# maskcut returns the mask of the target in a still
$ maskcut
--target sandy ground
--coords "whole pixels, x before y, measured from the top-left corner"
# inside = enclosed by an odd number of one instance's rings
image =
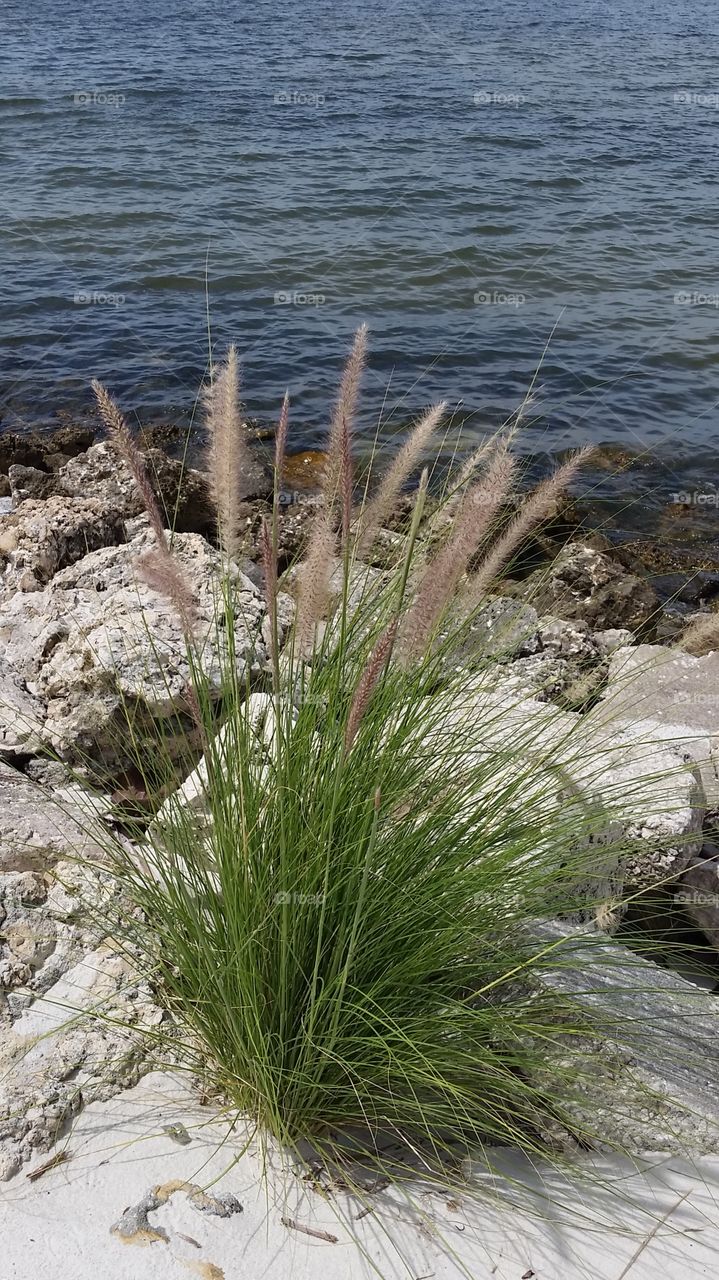
[[[89,1105],[60,1144],[0,1189],[0,1280],[222,1280],[359,1280],[382,1274],[388,1280],[442,1280],[469,1275],[474,1280],[625,1280],[684,1280],[716,1276],[719,1253],[719,1155],[691,1165],[676,1158],[658,1157],[642,1171],[618,1159],[595,1161],[592,1184],[573,1183],[550,1169],[533,1169],[513,1153],[499,1153],[503,1175],[472,1169],[471,1184],[482,1196],[459,1190],[450,1200],[418,1182],[409,1195],[392,1188],[358,1199],[340,1190],[327,1200],[289,1169],[272,1171],[263,1183],[258,1149],[243,1150],[243,1135],[223,1118],[190,1103],[179,1079],[158,1073],[108,1103]],[[230,1192],[243,1207],[225,1218],[199,1210],[192,1188],[200,1186],[212,1200]],[[122,1239],[110,1228],[159,1184],[161,1205],[144,1215],[123,1218],[130,1236]],[[68,1156],[33,1182],[26,1176],[62,1150]],[[336,1238],[336,1243],[283,1224],[281,1218]],[[182,1125],[185,1133],[167,1133],[166,1128]],[[370,1203],[373,1211],[355,1220]]]

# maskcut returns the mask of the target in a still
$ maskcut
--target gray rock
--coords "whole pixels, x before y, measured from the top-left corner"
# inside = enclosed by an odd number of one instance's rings
[[[525,656],[536,653],[540,646],[538,635],[538,618],[536,609],[509,598],[499,597],[487,601],[476,614],[471,626],[467,644],[476,647],[476,651],[484,656],[497,657],[510,657],[519,652]]]
[[[0,599],[18,590],[25,592],[41,590],[59,571],[83,558],[89,551],[125,542],[128,523],[143,513],[143,503],[130,472],[108,443],[93,445],[86,453],[68,460],[52,474],[21,466],[11,467],[15,511],[0,519]],[[153,448],[144,455],[152,487],[169,524],[177,531],[209,533],[215,525],[206,478],[201,474]]]
[[[133,478],[126,465],[109,443],[100,443],[65,464],[55,476],[56,491],[74,498],[82,496],[99,501],[110,510],[121,511],[126,521],[144,512],[143,503]],[[207,479],[202,473],[169,456],[160,449],[151,448],[144,451],[143,460],[152,488],[169,525],[177,532],[199,532],[206,534],[214,528],[214,517]]]
[[[153,1068],[144,1031],[157,1026],[163,1017],[147,988],[124,960],[102,946],[65,973],[42,998],[30,1005],[9,1030],[0,1035],[0,1181],[10,1178],[35,1150],[45,1150],[57,1140],[58,1134],[84,1103],[109,1098]]]
[[[59,571],[45,590],[16,595],[0,605],[0,638],[4,643],[4,669],[31,700],[26,731],[60,754],[76,759],[97,752],[108,762],[125,759],[121,719],[117,714],[123,702],[155,722],[189,710],[190,671],[181,623],[172,605],[144,582],[138,566],[139,558],[154,547],[152,535],[144,529],[129,544],[104,548]],[[197,598],[197,633],[211,687],[219,694],[224,660],[224,631],[214,625],[218,555],[198,534],[179,534],[173,539],[176,558]],[[234,569],[237,652],[242,675],[247,666],[258,671],[268,658],[261,632],[265,609],[258,591],[238,569]],[[18,741],[18,710],[0,705],[0,735]],[[148,643],[148,627],[154,641]]]
[[[572,1040],[583,1061],[578,1078],[574,1079],[575,1059],[561,1050],[561,1040],[542,1039],[545,1068],[538,1068],[533,1082],[573,1118],[576,1131],[601,1149],[619,1149],[628,1153],[659,1152],[689,1154],[716,1151],[719,1140],[719,1009],[713,996],[600,935],[577,931],[571,934],[571,948],[555,952],[546,965],[532,970],[532,981],[539,996],[545,992],[568,995],[589,1011],[597,1024],[596,1035]],[[538,936],[550,945],[568,932],[561,925],[539,925]]]
[[[0,519],[0,601],[10,598],[17,592],[36,592],[41,590],[61,568],[85,556],[89,551],[123,542],[125,537],[123,512],[107,507],[101,499],[56,495],[41,501],[30,499],[23,502],[18,510]]]
[[[592,638],[602,655],[608,656],[620,649],[631,645],[633,641],[633,636],[631,631],[621,628],[611,628],[601,631],[595,631]]]
[[[587,808],[587,839],[596,853],[587,888],[588,898],[620,898],[628,887],[648,887],[681,872],[701,847],[704,804],[703,789],[693,770],[671,746],[626,727],[608,732],[589,717],[561,710],[530,697],[513,676],[514,664],[507,668],[505,681],[489,683],[483,674],[476,681],[473,694],[467,686],[461,694],[450,694],[451,704],[444,719],[435,723],[433,732],[444,733],[456,728],[467,737],[467,750],[496,755],[492,786],[503,776],[521,782],[521,794],[529,801],[546,806],[548,832],[572,803]]]
[[[7,662],[5,656],[0,654],[0,755],[7,756],[22,755],[42,749],[43,709],[39,701],[30,694],[20,673]]]
[[[619,649],[611,658],[608,683],[603,700],[593,713],[595,720],[608,726],[641,725],[643,734],[668,743],[686,758],[694,761],[700,772],[709,808],[719,808],[719,652],[697,657],[659,646],[641,645],[636,647]]]
[[[558,700],[574,679],[574,669],[567,659],[553,656],[547,653],[540,652],[529,656],[515,659],[509,666],[497,671],[497,681],[503,688],[516,687],[519,695],[542,700]]]
[[[33,467],[29,467],[14,463],[9,469],[8,476],[14,507],[28,498],[41,499],[51,496],[56,490],[55,478],[53,474]]]
[[[601,649],[591,632],[587,623],[581,620],[568,621],[548,614],[538,619],[537,634],[542,651],[554,657],[585,662],[596,662],[601,655]]]
[[[677,904],[704,934],[713,948],[719,953],[719,860],[715,857],[706,857],[699,855],[693,857],[679,879],[674,897]]]
[[[656,594],[647,582],[627,571],[622,564],[605,553],[582,543],[572,543],[562,549],[550,566],[536,571],[515,588],[514,593],[534,606],[540,614],[548,613],[563,619],[580,619],[593,630],[601,631],[612,628],[627,628],[633,633],[650,631],[658,616],[659,603]]]
[[[538,615],[532,607],[510,597],[494,597],[487,600],[476,613],[470,624],[466,627],[460,643],[447,652],[445,666],[454,670],[485,665],[488,657],[503,662],[509,662],[519,656],[535,655],[541,647],[538,635]],[[439,638],[442,643],[449,631],[445,630]]]
[[[5,763],[0,763],[0,872],[45,869],[61,858],[74,857],[95,859],[104,857],[102,838],[99,826],[94,837],[92,823],[97,821],[103,810],[103,804],[81,788],[69,786],[52,796]]]
[[[70,457],[88,449],[94,438],[94,428],[80,425],[67,425],[50,432],[39,431],[20,434],[3,431],[0,437],[0,472],[6,475],[11,465],[18,464],[34,467],[52,469],[54,459],[60,459],[60,466]]]

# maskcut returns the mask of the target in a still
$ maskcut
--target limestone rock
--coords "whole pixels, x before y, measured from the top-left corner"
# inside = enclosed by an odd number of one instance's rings
[[[476,655],[481,657],[510,658],[518,652],[525,656],[536,653],[540,647],[538,632],[538,615],[534,608],[509,598],[498,597],[487,601],[477,612],[468,630],[467,637],[458,653],[457,661],[462,664],[470,650]]]
[[[0,872],[44,869],[61,858],[72,856],[91,859],[104,857],[98,828],[97,837],[93,838],[92,823],[102,811],[102,803],[78,787],[68,787],[51,795],[5,763],[0,763]]]
[[[207,479],[203,474],[170,457],[161,450],[151,447],[144,452],[143,458],[151,485],[168,522],[176,532],[196,532],[207,533],[214,528],[214,517]],[[94,498],[111,508],[121,511],[126,520],[142,513],[143,505],[134,480],[125,464],[108,442],[95,445],[84,454],[66,463],[55,477],[56,491],[74,498],[80,495]]]
[[[190,674],[182,628],[173,605],[146,584],[138,568],[138,559],[155,545],[151,534],[144,529],[127,544],[99,549],[59,572],[44,590],[17,595],[0,605],[0,638],[4,643],[4,666],[18,686],[32,701],[33,722],[26,728],[46,746],[75,759],[88,752],[98,752],[107,760],[123,758],[122,727],[117,718],[123,700],[152,721],[187,712]],[[210,683],[219,693],[224,657],[224,631],[214,623],[215,603],[214,587],[219,561],[217,553],[197,534],[179,534],[174,539],[175,555],[196,595],[198,612],[197,630]],[[248,666],[258,670],[268,658],[261,630],[265,607],[254,585],[235,568],[235,632],[241,675]],[[18,712],[0,705],[0,732],[18,738]]]
[[[534,1082],[550,1099],[556,1093],[559,1104],[573,1115],[577,1132],[587,1136],[593,1145],[629,1152],[666,1152],[692,1155],[716,1151],[719,1140],[719,1008],[714,997],[666,969],[662,969],[603,936],[577,932],[572,937],[571,949],[560,950],[561,963],[531,970],[536,990],[567,994],[590,1011],[597,1022],[597,1035],[575,1043],[585,1060],[578,1080],[571,1079],[575,1063],[562,1052],[561,1041],[542,1040],[545,1067],[537,1070]],[[568,932],[562,926],[547,923],[538,926],[538,936],[549,945]]]
[[[674,899],[685,915],[689,917],[704,934],[713,948],[719,953],[719,849],[711,856],[705,856],[705,851],[691,859],[679,880]]]
[[[527,802],[539,798],[560,822],[560,813],[570,802],[584,804],[594,815],[586,837],[597,850],[593,892],[618,897],[627,886],[647,887],[681,872],[701,847],[705,806],[702,787],[693,770],[669,744],[651,739],[628,727],[608,733],[588,716],[561,710],[529,696],[512,675],[514,664],[506,670],[506,680],[488,682],[484,674],[454,699],[445,719],[435,721],[433,732],[460,731],[467,739],[467,749],[496,756],[492,779],[504,776],[522,781],[521,791]]]
[[[555,617],[550,614],[537,619],[537,635],[542,652],[549,654],[557,658],[586,662],[596,662],[602,654],[601,648],[591,632],[587,623],[579,619],[571,621]]]
[[[523,582],[515,586],[513,593],[532,604],[540,614],[549,613],[563,619],[580,619],[592,629],[625,628],[634,633],[650,631],[656,620],[658,599],[652,587],[644,580],[627,571],[621,563],[604,552],[582,543],[571,543],[562,549],[552,564],[533,573]]]
[[[656,645],[641,645],[631,648],[621,648],[612,657],[609,669],[609,680],[602,703],[595,709],[594,718],[607,726],[641,725],[642,735],[664,741],[695,763],[700,772],[709,808],[719,808],[719,652],[697,657]]]
[[[85,451],[92,445],[95,433],[93,428],[79,425],[68,425],[47,433],[38,431],[20,434],[4,431],[0,436],[0,473],[6,475],[13,463],[46,470],[52,469],[54,459],[58,459],[60,466],[70,457]]]
[[[95,549],[120,544],[129,536],[128,523],[143,513],[143,504],[131,473],[109,444],[102,443],[92,446],[86,453],[68,460],[53,474],[22,466],[11,466],[10,482],[15,510],[0,519],[0,599],[16,590],[27,592],[39,590],[50,582],[55,574]],[[162,510],[175,531],[210,533],[214,528],[214,517],[206,477],[158,450],[149,449],[144,456],[152,487]]]
[[[107,1098],[133,1084],[152,1067],[142,1029],[157,1026],[162,1017],[147,988],[131,970],[126,962],[103,946],[69,970],[0,1037],[0,1180],[8,1179],[35,1150],[45,1150],[57,1140],[58,1133],[83,1104]]]
[[[18,510],[0,518],[0,602],[18,592],[36,592],[41,590],[61,568],[85,556],[89,551],[124,541],[125,534],[123,514],[96,498],[79,496],[72,499],[60,494],[43,500],[29,499],[23,502]]]
[[[56,491],[56,482],[53,473],[44,471],[34,467],[29,467],[19,464],[13,464],[9,469],[8,475],[10,491],[14,506],[29,498],[41,500],[50,496]]]

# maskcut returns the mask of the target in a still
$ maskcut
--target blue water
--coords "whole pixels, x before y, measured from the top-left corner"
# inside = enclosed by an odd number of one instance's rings
[[[89,406],[88,379],[100,375],[142,420],[190,412],[207,358],[206,273],[213,343],[240,345],[248,414],[268,420],[290,386],[296,441],[319,440],[343,352],[358,321],[370,322],[373,349],[362,429],[373,432],[382,406],[387,431],[439,394],[470,415],[470,427],[498,423],[521,399],[542,359],[527,432],[530,441],[552,449],[584,440],[612,441],[691,462],[715,446],[719,397],[719,10],[707,0],[576,2],[569,0],[396,0],[223,3],[128,0],[114,5],[66,0],[3,0],[0,16],[0,408],[5,429]]]

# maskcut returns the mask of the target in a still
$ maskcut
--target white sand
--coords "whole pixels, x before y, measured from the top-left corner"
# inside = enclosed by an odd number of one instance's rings
[[[364,1280],[381,1273],[390,1280],[470,1276],[475,1280],[518,1280],[529,1271],[540,1280],[679,1280],[716,1276],[719,1269],[719,1156],[691,1165],[676,1158],[658,1156],[644,1175],[620,1160],[594,1162],[608,1184],[574,1185],[548,1169],[535,1173],[513,1153],[504,1154],[505,1175],[534,1182],[535,1191],[522,1193],[523,1208],[507,1202],[521,1194],[506,1183],[501,1201],[462,1194],[455,1205],[417,1184],[413,1206],[395,1189],[369,1197],[375,1211],[348,1229],[345,1222],[362,1210],[362,1203],[342,1192],[327,1202],[289,1170],[271,1176],[269,1191],[261,1179],[258,1151],[241,1154],[241,1136],[207,1109],[190,1105],[178,1079],[155,1074],[127,1094],[86,1109],[56,1151],[65,1147],[72,1157],[31,1183],[24,1172],[0,1188],[0,1280],[170,1280],[193,1275],[205,1280]],[[137,1204],[153,1185],[181,1180],[238,1196],[244,1212],[225,1218],[198,1213],[180,1188],[148,1220],[169,1237],[144,1244],[122,1242],[109,1229],[128,1206]],[[304,1235],[281,1224],[282,1215],[340,1237],[336,1244]],[[182,1123],[193,1139],[181,1147],[162,1130],[164,1125]],[[473,1182],[501,1188],[499,1180],[478,1169]],[[656,1227],[654,1236],[628,1269],[633,1255]],[[556,1207],[550,1209],[543,1194],[550,1190]],[[35,1169],[49,1158],[43,1153],[30,1166]]]

